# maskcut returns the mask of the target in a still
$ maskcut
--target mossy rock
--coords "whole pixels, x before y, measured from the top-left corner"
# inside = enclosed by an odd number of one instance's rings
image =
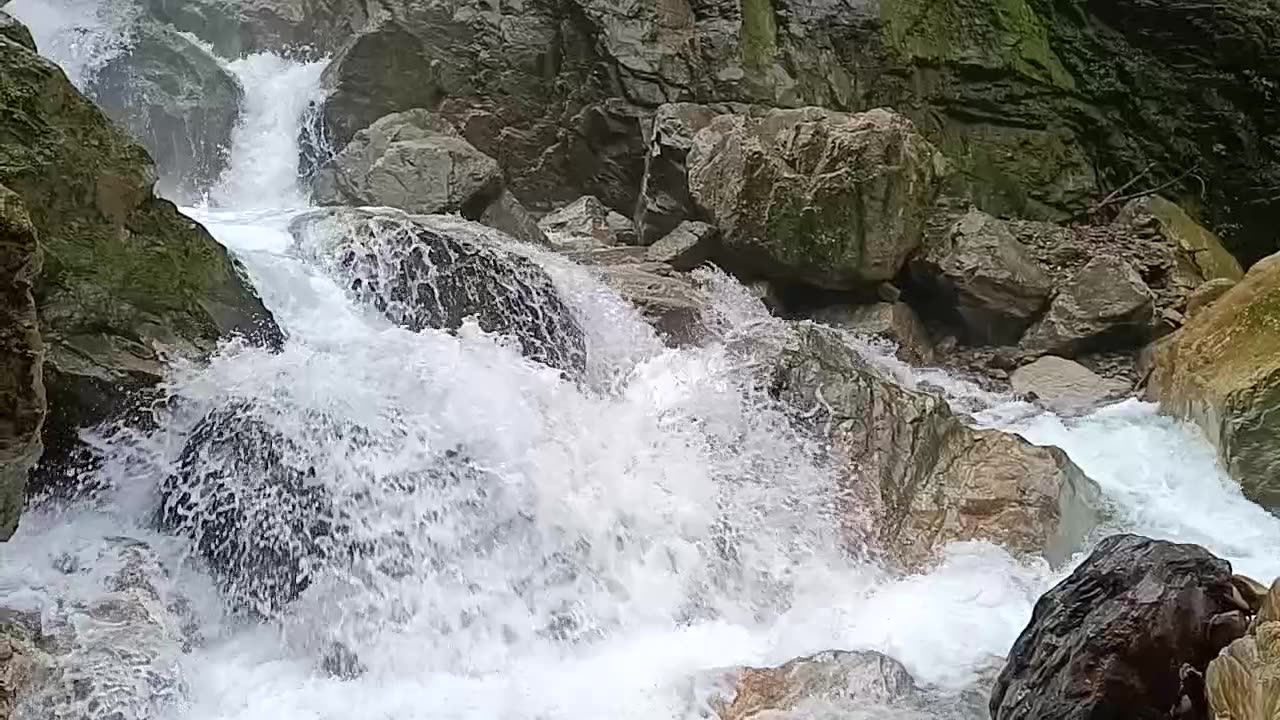
[[[58,67],[7,37],[0,37],[0,182],[22,198],[41,241],[45,264],[35,289],[41,332],[48,350],[45,374],[52,418],[45,428],[46,457],[42,465],[56,479],[58,464],[77,443],[76,432],[122,411],[129,390],[150,387],[161,377],[167,356],[199,358],[214,350],[220,338],[239,333],[259,342],[279,343],[281,332],[244,277],[241,266],[199,225],[179,213],[173,204],[153,196],[155,173],[151,158],[73,87]]]
[[[1256,263],[1243,280],[1210,305],[1197,313],[1176,335],[1157,346],[1149,391],[1151,398],[1160,402],[1164,411],[1196,422],[1215,446],[1231,475],[1239,481],[1246,495],[1273,512],[1280,515],[1280,254]]]

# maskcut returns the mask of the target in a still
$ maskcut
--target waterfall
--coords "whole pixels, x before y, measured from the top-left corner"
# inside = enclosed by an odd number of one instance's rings
[[[55,718],[72,717],[90,701],[132,720],[652,719],[700,717],[710,691],[693,680],[723,666],[769,665],[832,648],[881,650],[906,664],[919,681],[949,691],[965,689],[1016,639],[1037,598],[1063,574],[985,543],[956,543],[927,575],[897,576],[842,551],[834,502],[837,471],[751,378],[761,358],[751,349],[779,342],[788,330],[731,278],[706,271],[718,336],[703,348],[666,349],[638,313],[583,268],[551,254],[529,249],[524,256],[548,276],[584,336],[587,370],[580,379],[528,359],[519,347],[469,321],[453,332],[401,328],[356,296],[315,246],[297,240],[289,227],[308,204],[297,180],[298,142],[308,105],[319,97],[322,66],[261,54],[229,62],[246,95],[228,170],[204,207],[185,209],[239,256],[290,340],[277,354],[231,341],[207,364],[174,366],[154,431],[103,429],[91,433],[110,493],[90,504],[27,513],[14,540],[0,546],[0,606],[35,612],[46,627],[85,627],[70,664],[89,678],[90,698],[52,697]],[[1068,421],[932,371],[912,370],[869,344],[866,353],[909,385],[939,386],[978,423],[1062,447],[1105,489],[1112,528],[1202,544],[1258,577],[1280,576],[1280,521],[1243,499],[1195,431],[1134,400]],[[158,494],[171,482],[214,477],[267,517],[285,511],[254,488],[273,467],[286,467],[323,493],[342,529],[344,562],[316,565],[294,602],[249,616],[228,606],[220,578],[197,543],[157,530]],[[7,7],[34,28],[45,50],[81,79],[126,39],[100,32],[103,4],[66,0],[17,0]],[[190,627],[115,625],[92,610],[113,595],[115,573],[132,568]],[[158,562],[134,568],[123,536],[150,545]],[[330,672],[336,646],[357,659],[361,673]],[[204,453],[186,450],[199,437],[215,438]]]

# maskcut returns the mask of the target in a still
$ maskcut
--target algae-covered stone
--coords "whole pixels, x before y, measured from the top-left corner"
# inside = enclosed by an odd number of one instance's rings
[[[103,420],[123,410],[129,390],[151,386],[159,379],[167,356],[199,357],[213,350],[221,337],[238,332],[262,341],[279,341],[279,329],[241,274],[241,268],[205,230],[153,195],[154,168],[145,150],[128,139],[96,106],[76,91],[59,68],[11,40],[0,37],[0,97],[4,97],[5,113],[0,116],[0,181],[22,198],[44,249],[44,267],[36,287],[41,332],[47,349],[44,377],[49,399],[49,418],[44,431],[45,455],[37,479],[60,479],[60,464],[78,443],[77,429]]]
[[[1164,235],[1175,247],[1181,271],[1191,275],[1199,282],[1221,279],[1234,281],[1242,278],[1244,273],[1237,259],[1227,251],[1218,235],[1199,224],[1176,203],[1158,196],[1150,196],[1132,202],[1124,211],[1125,215],[1149,215],[1158,223]]]
[[[34,228],[20,198],[0,184],[0,336],[0,540],[8,539],[14,531],[24,504],[28,473],[38,460],[42,449],[40,435],[46,412],[46,399],[42,375],[44,352],[32,290],[41,269],[41,254]]]
[[[905,118],[883,109],[852,116],[815,108],[773,111],[759,117],[721,115],[696,135],[688,160],[690,193],[700,208],[721,231],[725,262],[769,279],[796,281],[830,289],[850,289],[892,279],[921,241],[926,211],[933,201],[943,170],[943,159]]]
[[[1178,333],[1156,347],[1154,367],[1148,387],[1151,398],[1160,402],[1164,412],[1196,422],[1215,446],[1231,475],[1239,481],[1245,495],[1275,513],[1280,513],[1280,397],[1280,254],[1254,265],[1240,283],[1191,318]]]
[[[133,30],[134,41],[129,51],[110,61],[97,75],[88,92],[108,116],[120,124],[146,148],[158,166],[160,187],[168,194],[194,200],[215,183],[225,168],[233,130],[239,116],[242,91],[238,83],[207,51],[170,26],[144,19]]]

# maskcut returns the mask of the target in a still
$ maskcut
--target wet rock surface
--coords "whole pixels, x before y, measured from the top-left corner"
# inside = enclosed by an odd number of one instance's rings
[[[358,298],[385,314],[390,320],[415,332],[428,328],[457,330],[468,317],[475,317],[483,330],[514,337],[527,357],[574,375],[586,366],[586,347],[582,329],[543,269],[520,252],[513,241],[494,230],[450,216],[412,216],[397,212],[341,209],[307,214],[293,221],[293,235]]]
[[[947,542],[978,539],[992,540],[1013,552],[1040,555],[1059,566],[1081,547],[1102,516],[1101,490],[1060,449],[1034,446],[1015,436],[995,431],[972,430],[956,417],[941,397],[899,386],[864,361],[837,330],[814,325],[796,325],[796,344],[783,351],[773,388],[783,402],[808,415],[809,421],[826,430],[838,458],[850,468],[842,477],[846,513],[865,513],[870,506],[879,543],[889,555],[910,567],[926,566]]]
[[[1183,665],[1202,673],[1221,648],[1234,639],[1211,631],[1224,617],[1241,610],[1235,600],[1230,565],[1197,546],[1176,544],[1130,535],[1117,535],[1103,540],[1083,564],[1037,602],[1032,619],[1011,650],[991,696],[990,709],[993,720],[1082,720],[1089,718],[1165,719],[1181,705]]]

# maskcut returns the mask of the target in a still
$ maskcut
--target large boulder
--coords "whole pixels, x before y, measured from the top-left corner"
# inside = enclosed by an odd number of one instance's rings
[[[387,206],[418,214],[457,213],[477,221],[504,189],[501,170],[493,159],[476,150],[442,117],[424,110],[412,110],[383,117],[359,132],[345,148],[318,169],[313,179],[313,199],[323,205]]]
[[[1140,346],[1150,335],[1154,321],[1155,300],[1151,291],[1131,265],[1121,258],[1102,255],[1089,261],[1068,284],[1057,291],[1046,314],[1023,337],[1021,343],[1028,350],[1071,356],[1096,351]]]
[[[96,75],[88,91],[104,112],[146,148],[157,164],[160,186],[167,195],[193,201],[217,182],[226,166],[233,131],[239,117],[242,89],[212,55],[173,27],[145,19],[132,28],[133,43],[128,51],[109,61]]]
[[[1280,655],[1276,644],[1280,637],[1280,581],[1276,581],[1267,591],[1246,636],[1237,639],[1210,663],[1204,678],[1207,704],[1213,717],[1229,720],[1262,720],[1275,716],[1280,704]]]
[[[25,500],[28,473],[36,463],[42,451],[40,436],[46,413],[46,399],[42,375],[44,351],[32,289],[41,271],[41,255],[34,227],[21,200],[15,193],[0,185],[0,294],[4,298],[0,305],[0,419],[0,496],[0,540],[8,539],[16,528]]]
[[[1246,495],[1273,512],[1280,512],[1280,446],[1276,442],[1280,425],[1280,254],[1257,263],[1240,283],[1191,318],[1183,329],[1157,346],[1148,387],[1149,398],[1159,401],[1164,412],[1194,421],[1213,443],[1231,475],[1239,481]]]
[[[167,356],[199,359],[215,349],[220,338],[239,333],[261,343],[279,343],[281,332],[243,276],[241,268],[204,229],[152,194],[155,171],[148,155],[73,87],[59,68],[7,36],[0,38],[0,94],[10,112],[0,118],[0,182],[22,198],[44,250],[44,266],[34,290],[47,354],[43,373],[50,408],[43,435],[45,455],[33,478],[37,489],[51,481],[67,482],[66,461],[79,445],[78,429],[104,421],[128,409],[131,391],[153,387],[164,374]]]
[[[520,251],[515,241],[490,228],[450,216],[413,216],[393,210],[334,209],[317,211],[297,218],[291,229],[301,248],[349,289],[358,300],[369,303],[397,324],[416,332],[429,328],[457,330],[468,317],[475,317],[483,330],[514,337],[527,357],[574,375],[586,367],[586,344],[582,329],[544,270]]]
[[[796,326],[796,340],[782,355],[773,385],[781,400],[805,414],[809,422],[827,431],[838,456],[849,465],[842,489],[856,502],[875,503],[876,534],[887,553],[911,567],[929,562],[946,542],[989,539],[1013,552],[1040,555],[1059,566],[1078,551],[1100,520],[1101,489],[1058,448],[1034,446],[1015,435],[969,428],[953,414],[942,397],[903,388],[882,376],[856,354],[837,330],[804,324]]]
[[[1201,673],[1225,644],[1244,631],[1241,603],[1237,602],[1230,564],[1198,546],[1176,544],[1129,535],[1105,538],[1082,565],[1038,601],[1030,621],[1014,645],[992,694],[990,706],[992,720],[1098,720],[1105,718],[1164,720],[1181,704],[1184,665]]]
[[[1049,277],[1004,222],[974,209],[957,221],[943,237],[911,262],[912,275],[944,310],[957,315],[968,339],[975,343],[1014,344],[1047,305],[1053,286]]]
[[[690,192],[701,211],[721,230],[724,263],[768,279],[799,282],[830,289],[851,289],[892,279],[921,242],[926,212],[932,203],[943,172],[943,159],[905,118],[882,109],[852,116],[815,108],[773,111],[758,117],[727,115],[718,117],[696,135],[688,159]]]

